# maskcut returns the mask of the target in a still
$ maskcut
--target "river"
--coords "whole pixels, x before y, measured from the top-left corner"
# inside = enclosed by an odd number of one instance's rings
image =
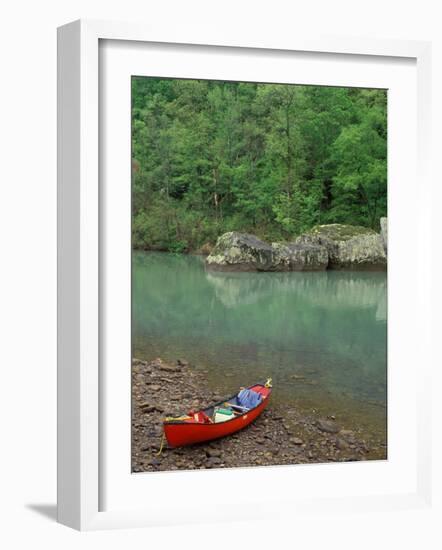
[[[334,416],[347,427],[372,436],[386,443],[387,397],[387,281],[385,273],[331,271],[308,273],[222,273],[205,271],[203,257],[149,252],[134,252],[132,281],[132,343],[134,356],[146,359],[157,357],[173,362],[182,357],[198,368],[207,370],[209,384],[222,394],[229,394],[236,388],[272,377],[274,388],[272,399],[281,407],[286,403],[304,410]]]

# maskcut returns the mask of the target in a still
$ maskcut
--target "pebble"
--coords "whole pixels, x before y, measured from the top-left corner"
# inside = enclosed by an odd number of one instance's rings
[[[221,450],[217,449],[208,448],[207,450],[206,448],[206,455],[209,457],[215,457],[220,458],[222,453],[221,454]]]
[[[211,468],[218,465],[222,462],[220,458],[216,456],[211,456],[208,460],[206,466]]]
[[[334,434],[334,433],[338,433],[340,431],[340,427],[333,421],[323,420],[324,419],[320,419],[316,421],[316,425],[321,431]]]
[[[140,407],[144,413],[148,413],[157,412],[163,413],[165,409],[160,405],[151,405],[147,402],[142,404],[141,403]]]
[[[349,444],[342,438],[338,438],[336,441],[336,445],[339,450],[345,450],[349,448]]]
[[[158,368],[163,371],[173,373],[178,371],[179,370],[177,366],[175,366],[169,365],[165,363],[160,363],[162,364],[159,364]]]

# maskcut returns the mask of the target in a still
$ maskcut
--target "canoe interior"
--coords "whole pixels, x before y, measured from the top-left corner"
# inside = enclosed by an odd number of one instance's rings
[[[165,420],[163,423],[164,433],[170,448],[185,446],[208,441],[224,437],[232,434],[242,429],[247,426],[257,418],[268,405],[271,389],[262,384],[257,384],[248,388],[261,394],[263,398],[256,406],[233,415],[231,418],[222,422],[215,422],[195,421],[193,418]],[[237,394],[234,395],[197,412],[192,414],[197,414],[203,412],[211,418],[217,406],[224,408],[227,404],[238,405]]]
[[[230,405],[239,406],[238,395],[237,393],[231,397],[202,410],[210,417],[212,417],[214,413],[214,409],[219,406]],[[271,389],[259,384],[246,388],[261,394],[264,401],[270,395]],[[233,416],[233,418],[224,422],[230,422],[239,416],[249,413],[254,409],[258,408],[262,401],[252,409],[243,412],[239,412]]]
[[[257,418],[268,405],[271,389],[262,384],[257,384],[246,388],[262,394],[262,400],[254,408],[248,409],[233,415],[231,418],[222,422],[212,422],[196,421],[193,419],[176,420],[176,419],[165,420],[163,424],[164,433],[170,448],[185,446],[208,441],[224,437],[232,434],[246,427]],[[224,408],[226,404],[237,405],[238,403],[237,394],[234,395],[200,411],[196,414],[203,412],[211,418],[217,406]]]
[[[239,410],[234,414],[232,418],[223,422],[225,424],[234,420],[243,415],[248,414],[255,409],[259,408],[262,404],[271,395],[271,387],[268,387],[263,384],[256,384],[247,388],[248,389],[254,391],[262,395],[262,400],[254,408],[241,412]],[[232,396],[216,403],[206,408],[194,412],[204,412],[207,416],[212,417],[216,407],[224,407],[227,405],[239,406],[238,395],[239,392]],[[181,424],[198,426],[200,423],[187,420],[180,420],[169,420],[164,422],[164,424],[172,425],[173,424]],[[203,424],[206,426],[212,426],[219,425],[219,423],[213,423],[209,424]]]

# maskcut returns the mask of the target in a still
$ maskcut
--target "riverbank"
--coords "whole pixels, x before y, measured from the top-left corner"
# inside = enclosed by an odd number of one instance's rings
[[[191,366],[185,359],[177,360],[176,364],[169,364],[158,358],[152,361],[134,359],[132,369],[132,472],[202,469],[212,468],[356,461],[386,458],[386,446],[378,441],[374,441],[357,430],[349,430],[331,410],[329,416],[319,416],[292,407],[288,408],[270,402],[269,406],[255,422],[243,430],[229,437],[207,443],[184,448],[170,449],[166,446],[158,457],[162,433],[162,418],[166,416],[177,416],[190,410],[203,408],[227,396],[221,395],[208,386],[206,372]],[[239,389],[232,386],[230,395]]]
[[[316,225],[306,232],[291,239],[291,241],[267,242],[254,234],[232,231],[221,234],[217,239],[215,244],[208,242],[194,250],[188,247],[179,247],[169,251],[175,253],[184,253],[204,256],[206,268],[212,271],[243,272],[272,272],[342,270],[347,271],[387,271],[388,229],[387,217],[379,219],[380,233],[376,233],[372,228],[342,224],[334,224]]]

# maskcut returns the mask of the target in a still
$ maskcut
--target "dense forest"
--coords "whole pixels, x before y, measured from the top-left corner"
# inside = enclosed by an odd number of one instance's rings
[[[308,86],[134,77],[132,81],[132,172],[133,248],[186,252],[209,248],[223,232],[235,230],[251,232],[268,241],[288,240],[319,223],[348,223],[379,229],[379,218],[387,214],[387,94],[385,90]]]

